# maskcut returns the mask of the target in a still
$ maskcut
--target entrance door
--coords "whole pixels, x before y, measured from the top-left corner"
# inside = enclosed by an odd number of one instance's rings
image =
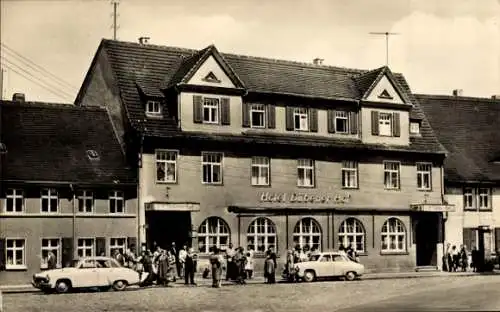
[[[172,242],[175,242],[178,250],[184,245],[190,246],[191,242],[189,236],[191,229],[191,217],[190,212],[168,211],[148,211],[146,214],[146,222],[148,226],[147,235],[147,240],[148,248],[153,251],[154,243],[164,249],[170,248]]]
[[[439,222],[438,214],[432,213],[421,213],[416,218],[415,240],[416,246],[417,266],[437,266],[437,250]]]

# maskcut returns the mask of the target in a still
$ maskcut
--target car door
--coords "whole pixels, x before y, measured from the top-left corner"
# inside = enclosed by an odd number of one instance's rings
[[[343,257],[340,255],[333,255],[332,258],[332,276],[340,276],[344,275],[345,261],[344,257]]]
[[[100,259],[96,261],[97,266],[96,271],[97,271],[96,278],[96,285],[94,286],[108,286],[113,281],[109,281],[113,279],[113,273],[114,273],[113,269],[110,264],[106,259]]]
[[[318,268],[317,276],[325,277],[326,276],[330,276],[331,274],[331,268],[330,270],[331,262],[331,255],[329,254],[323,254],[319,259],[316,264],[317,264]]]
[[[95,286],[98,282],[98,275],[97,266],[95,260],[91,259],[87,259],[82,261],[81,265],[75,273],[75,276],[71,279],[73,279],[73,285],[76,287],[91,287]]]

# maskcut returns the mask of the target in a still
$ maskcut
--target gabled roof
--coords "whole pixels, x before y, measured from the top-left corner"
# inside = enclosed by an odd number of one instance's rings
[[[2,141],[8,147],[8,153],[3,156],[2,178],[6,180],[27,181],[61,182],[103,184],[128,183],[135,183],[135,172],[129,168],[114,132],[106,110],[98,107],[78,107],[73,105],[32,102],[23,103],[7,101],[0,101],[1,111]],[[88,156],[88,150],[95,150],[99,158],[92,159]]]
[[[353,77],[353,79],[359,91],[359,95],[361,99],[366,99],[384,76],[389,80],[398,94],[405,103],[412,104],[406,93],[401,89],[400,85],[392,72],[386,65],[382,67],[365,73],[362,73],[357,76]]]
[[[436,95],[420,95],[416,95],[424,110],[438,138],[449,152],[448,156],[445,162],[445,178],[449,181],[459,182],[488,181],[500,181],[500,164],[494,162],[500,155],[500,100],[482,98]]]
[[[180,82],[189,80],[189,73],[203,63],[202,59],[211,55],[220,56],[220,62],[227,65],[249,93],[272,94],[335,101],[344,101],[356,103],[361,99],[360,90],[371,87],[364,84],[374,83],[377,77],[387,73],[394,85],[412,107],[410,111],[410,118],[421,120],[421,137],[411,137],[411,149],[420,149],[444,152],[428,124],[403,75],[391,72],[388,68],[381,68],[372,73],[376,77],[362,78],[363,73],[371,77],[370,71],[329,66],[224,53],[220,53],[212,46],[199,50],[126,42],[103,39],[96,53],[95,61],[100,53],[104,53],[113,72],[127,116],[133,126],[138,127],[137,121],[145,119],[145,114],[137,88],[136,81],[139,76],[142,83],[148,83],[151,88],[161,89],[174,86]],[[166,136],[170,131],[179,131],[177,121],[170,117],[161,119],[148,120],[148,130],[151,135]],[[76,99],[81,98],[91,75],[94,60]]]

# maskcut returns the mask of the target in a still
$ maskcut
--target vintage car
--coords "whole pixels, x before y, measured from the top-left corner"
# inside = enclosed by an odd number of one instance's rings
[[[35,288],[40,289],[45,292],[50,292],[65,293],[72,289],[81,288],[92,288],[107,289],[112,288],[117,291],[123,290],[128,286],[140,283],[139,273],[131,269],[123,267],[113,258],[105,257],[85,257],[74,261],[72,266],[59,269],[49,270],[34,274],[32,284]]]
[[[351,281],[363,275],[365,270],[364,265],[351,260],[344,254],[337,252],[322,252],[311,255],[309,261],[300,262],[295,264],[295,270],[298,278],[306,282],[311,282],[319,278],[336,277],[344,278],[349,281]]]

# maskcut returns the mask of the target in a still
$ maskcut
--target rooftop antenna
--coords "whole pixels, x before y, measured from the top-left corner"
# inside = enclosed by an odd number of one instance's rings
[[[112,24],[113,30],[113,40],[117,40],[117,29],[119,28],[117,23],[117,19],[118,15],[117,10],[119,4],[119,0],[111,0],[111,4],[113,5],[113,26]]]
[[[389,36],[392,35],[398,35],[401,33],[389,32],[370,32],[371,35],[384,35],[386,39],[386,66],[388,66],[389,60],[389,43],[388,45],[389,40]]]

